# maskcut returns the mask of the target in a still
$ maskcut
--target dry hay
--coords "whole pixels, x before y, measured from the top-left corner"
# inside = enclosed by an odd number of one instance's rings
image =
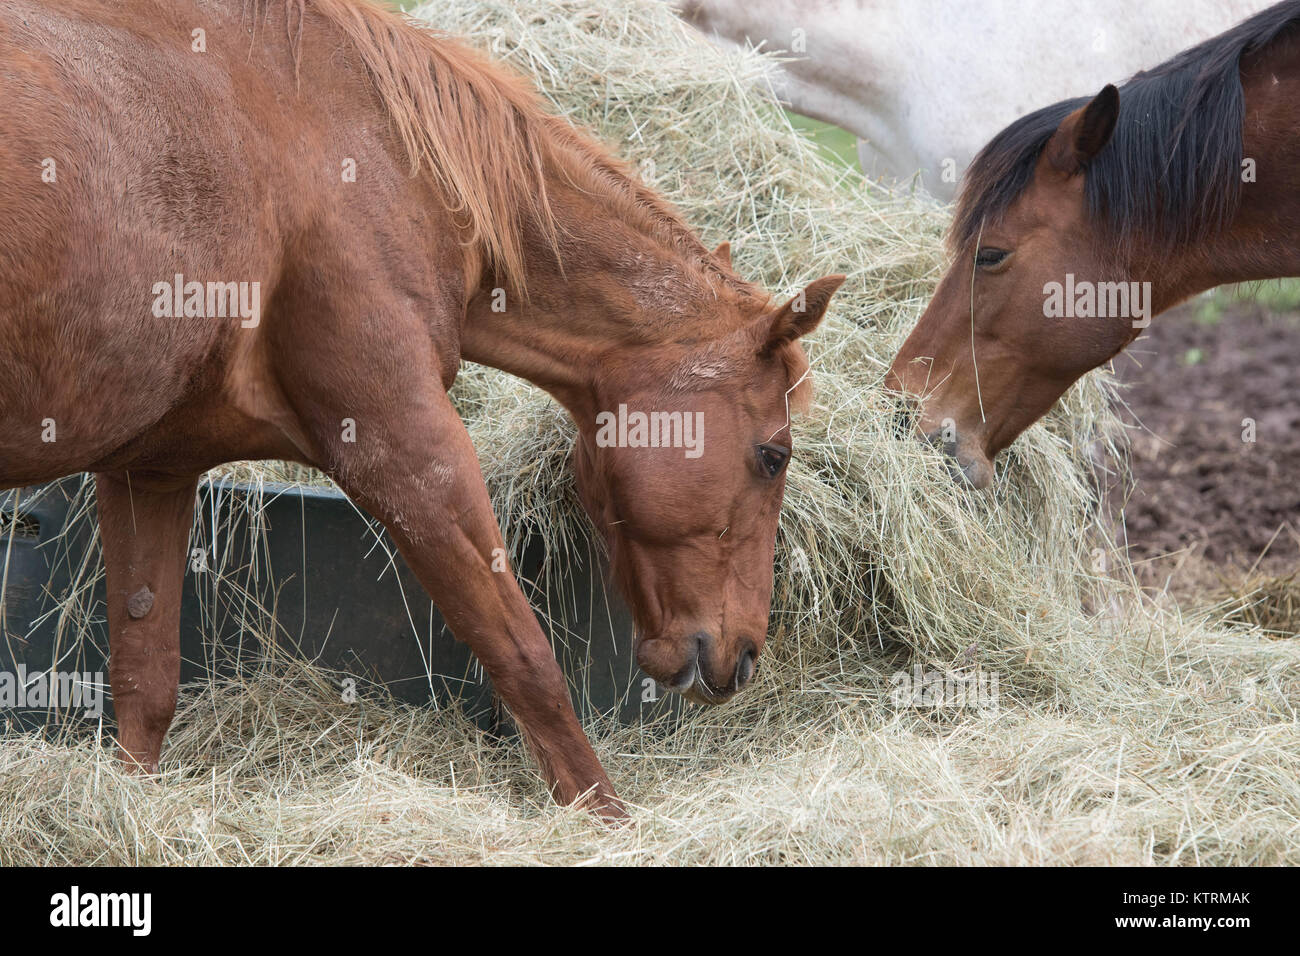
[[[1233,583],[1225,583],[1221,599],[1221,612],[1224,620],[1254,627],[1271,637],[1280,639],[1300,637],[1300,571],[1287,574],[1274,576],[1251,574]]]
[[[828,271],[851,273],[811,346],[817,398],[799,425],[780,537],[772,638],[756,685],[722,708],[692,709],[678,725],[648,728],[588,725],[596,749],[623,796],[638,806],[633,825],[607,833],[578,812],[554,808],[517,743],[490,739],[454,714],[401,706],[372,693],[345,705],[324,674],[280,661],[233,680],[189,688],[166,750],[161,784],[123,778],[98,740],[12,736],[0,746],[0,862],[240,863],[461,862],[1271,863],[1300,861],[1300,740],[1296,644],[1146,601],[1094,525],[1094,461],[1118,436],[1106,374],[1091,375],[1004,457],[993,494],[971,494],[953,484],[937,457],[893,432],[895,401],[879,388],[888,361],[917,317],[943,266],[944,210],[847,180],[792,129],[766,90],[770,59],[755,53],[719,53],[681,26],[657,0],[440,0],[420,14],[436,28],[463,34],[532,75],[560,110],[595,131],[681,207],[708,243],[730,239],[739,272],[783,294]],[[566,466],[573,430],[565,414],[536,390],[494,370],[467,368],[454,388],[512,547],[541,532],[560,549],[589,537]],[[997,707],[931,710],[893,700],[894,681],[911,668],[998,677]]]

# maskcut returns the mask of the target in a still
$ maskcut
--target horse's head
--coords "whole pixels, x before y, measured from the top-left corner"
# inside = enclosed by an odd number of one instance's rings
[[[613,571],[637,621],[637,660],[644,671],[666,686],[700,703],[720,703],[751,681],[765,642],[773,581],[774,544],[792,446],[789,412],[807,392],[807,363],[798,339],[816,327],[843,275],[816,280],[791,302],[718,324],[731,332],[705,341],[680,342],[610,357],[596,374],[594,414],[580,424],[575,473],[584,505],[609,544]]]
[[[1086,171],[1111,138],[1119,111],[1119,92],[1109,86],[1094,99],[1049,107],[1015,123],[986,146],[968,175],[951,238],[955,259],[919,322],[898,353],[889,372],[889,385],[920,399],[919,433],[956,460],[954,473],[980,489],[992,483],[994,456],[1049,410],[1077,378],[1111,358],[1138,334],[1134,322],[1151,303],[1135,300],[1126,267],[1114,247],[1108,248],[1085,191]]]

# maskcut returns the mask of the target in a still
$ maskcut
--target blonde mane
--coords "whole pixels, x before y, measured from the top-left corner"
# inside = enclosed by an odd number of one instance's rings
[[[462,217],[489,263],[505,281],[526,290],[525,236],[531,226],[559,261],[562,229],[551,207],[547,186],[547,169],[559,172],[587,190],[618,202],[621,218],[675,249],[707,278],[717,279],[743,297],[767,298],[716,260],[671,205],[636,180],[624,164],[566,120],[548,112],[531,84],[455,40],[435,33],[366,0],[283,0],[296,53],[300,51],[306,11],[312,10],[340,31],[358,52],[407,152],[414,173],[426,168],[449,201],[450,212]]]

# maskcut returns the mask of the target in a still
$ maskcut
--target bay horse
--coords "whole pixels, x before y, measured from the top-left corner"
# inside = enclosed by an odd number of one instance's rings
[[[511,571],[500,573],[505,548],[470,438],[447,396],[462,360],[492,365],[542,386],[568,410],[579,428],[574,459],[581,500],[609,547],[613,572],[637,620],[637,660],[649,675],[700,703],[723,701],[752,680],[767,630],[778,518],[791,451],[790,410],[807,399],[808,365],[798,339],[816,328],[843,276],[823,277],[782,305],[734,273],[726,247],[709,252],[676,212],[588,136],[544,110],[533,88],[464,47],[362,0],[6,0],[0,9],[0,347],[0,489],[31,485],[85,470],[94,473],[107,582],[111,682],[121,760],[137,771],[155,772],[176,702],[182,581],[199,475],[232,459],[289,459],[318,467],[386,527],[457,637],[473,650],[514,717],[556,799],[616,818],[625,812],[576,717],[549,642]],[[661,442],[599,442],[598,420],[623,406],[643,413],[693,415],[700,424],[691,453]]]
[[[1131,74],[1218,33],[1266,7],[1271,0],[1038,0],[1000,0],[994,3],[959,3],[947,0],[683,0],[682,16],[702,31],[729,44],[749,44],[784,53],[774,77],[778,94],[797,112],[837,125],[859,136],[858,154],[863,172],[879,180],[908,182],[916,177],[927,192],[946,202],[952,200],[972,159],[986,142],[1013,120],[1037,108]]]
[[[886,384],[920,399],[919,433],[952,456],[956,476],[980,489],[993,482],[993,458],[1050,408],[1081,375],[1107,362],[1137,337],[1153,316],[1220,283],[1300,276],[1300,1],[1286,0],[1117,87],[1107,85],[1096,97],[1070,100],[1039,110],[1011,124],[982,150],[968,174],[948,239],[954,259],[924,313],[891,364]]]

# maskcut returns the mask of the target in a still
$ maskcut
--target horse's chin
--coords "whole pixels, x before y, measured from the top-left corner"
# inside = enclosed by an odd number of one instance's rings
[[[683,690],[677,691],[682,697],[694,704],[702,706],[716,706],[726,702],[734,696],[735,691],[720,695],[716,695],[702,688],[697,681],[697,683]]]

